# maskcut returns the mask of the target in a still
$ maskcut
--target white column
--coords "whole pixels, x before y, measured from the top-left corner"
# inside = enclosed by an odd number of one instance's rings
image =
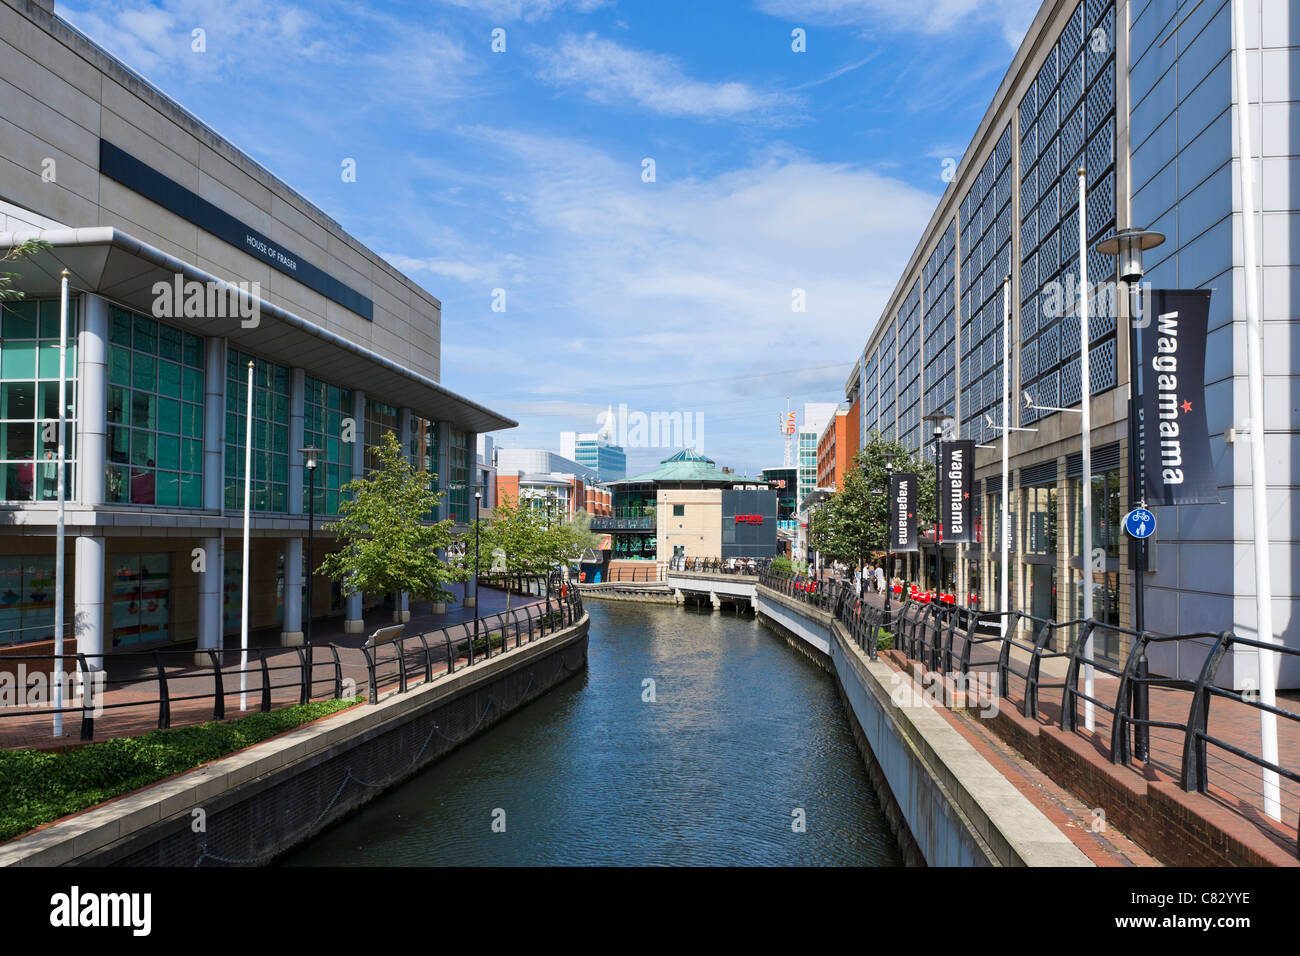
[[[75,546],[74,595],[74,630],[77,641],[77,652],[89,655],[104,654],[105,537],[78,535]],[[103,658],[91,656],[86,660],[92,671],[103,668]]]
[[[205,340],[204,452],[203,507],[208,510],[224,511],[224,490],[226,347],[226,339],[219,337],[210,337]]]
[[[204,553],[204,568],[199,575],[198,650],[222,649],[223,638],[224,538],[217,536],[202,538],[200,544]],[[207,654],[196,655],[196,663],[208,664]]]
[[[365,471],[365,424],[366,392],[358,389],[353,392],[353,413],[355,441],[352,450],[352,476],[356,478],[363,476]],[[345,633],[363,633],[364,623],[362,611],[362,593],[349,594],[345,599],[345,618],[344,627]]]
[[[105,499],[107,378],[108,304],[102,297],[92,294],[82,296],[80,330],[78,334],[78,382],[76,394],[77,432],[76,436],[77,482],[76,498],[85,506],[103,505]]]

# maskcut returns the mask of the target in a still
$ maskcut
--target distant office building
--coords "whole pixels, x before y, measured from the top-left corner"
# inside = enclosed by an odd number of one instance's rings
[[[798,430],[798,479],[797,498],[800,503],[817,487],[818,467],[818,447],[821,436],[827,424],[836,414],[840,407],[837,402],[805,403],[803,418]]]
[[[570,457],[543,449],[496,448],[497,471],[501,475],[524,473],[555,473],[575,475],[592,484],[598,483],[599,479],[594,468],[587,467]]]
[[[482,490],[482,508],[491,509],[496,500],[497,492],[496,480],[497,476],[495,440],[490,435],[478,434],[477,439],[477,475],[475,479],[475,490]]]
[[[611,442],[607,433],[603,431],[594,433],[579,433],[571,431],[560,432],[561,455],[575,461],[591,470],[600,482],[618,481],[624,479],[627,473],[625,449]]]

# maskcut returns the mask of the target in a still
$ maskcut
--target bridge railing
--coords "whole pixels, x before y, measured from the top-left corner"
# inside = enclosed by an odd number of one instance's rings
[[[733,559],[675,556],[669,561],[668,570],[673,571],[725,574],[731,574],[741,576],[755,576],[760,574],[770,565],[770,559],[749,559],[733,558]]]

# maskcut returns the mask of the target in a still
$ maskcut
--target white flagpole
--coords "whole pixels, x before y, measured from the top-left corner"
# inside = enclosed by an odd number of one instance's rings
[[[69,285],[69,271],[65,268],[61,272],[59,365],[57,463],[57,522],[55,588],[55,670],[51,677],[54,710],[53,719],[53,737],[63,736],[63,688],[65,669],[62,655],[65,651],[64,632],[65,517],[65,476],[66,378],[67,328]]]
[[[1259,308],[1253,173],[1254,169],[1243,0],[1233,0],[1233,31],[1239,149],[1239,167],[1242,221],[1244,278],[1247,327],[1248,396],[1250,419],[1251,486],[1252,490],[1257,636],[1261,643],[1274,643],[1271,603],[1272,599],[1264,442],[1265,413],[1262,368],[1263,331]],[[1261,647],[1258,651],[1260,702],[1266,706],[1275,706],[1275,675],[1276,653]],[[1279,761],[1275,714],[1261,708],[1261,759],[1276,765]],[[1270,817],[1281,820],[1279,777],[1275,771],[1264,769],[1263,774],[1264,808]]]
[[[1010,360],[1011,312],[1010,297],[1011,279],[1009,275],[1004,278],[1003,364],[1002,412],[1001,531],[999,536],[1001,569],[1000,582],[1000,607],[1003,636],[1006,635],[1009,622],[1008,583],[1009,538],[1011,531],[1009,504],[1009,446],[1010,420],[1009,416],[1010,400]]]
[[[251,448],[254,429],[253,417],[254,363],[250,360],[248,364],[246,419],[245,476],[244,501],[243,549],[241,618],[241,650],[240,705],[241,712],[247,709],[248,627],[249,613],[249,589],[250,571],[249,567],[251,486]]]
[[[1083,619],[1093,618],[1091,467],[1089,316],[1089,286],[1087,266],[1086,167],[1082,165],[1078,168],[1079,218],[1079,255],[1078,312],[1080,324],[1081,436],[1082,473],[1081,480],[1081,555],[1083,594]],[[1093,635],[1090,631],[1084,649],[1085,728],[1090,731],[1095,730],[1094,698]]]

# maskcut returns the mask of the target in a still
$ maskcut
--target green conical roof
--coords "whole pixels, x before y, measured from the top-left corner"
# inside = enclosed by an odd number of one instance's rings
[[[661,461],[660,466],[650,471],[612,484],[648,483],[666,483],[671,482],[726,485],[748,482],[754,480],[732,473],[725,473],[717,468],[715,461],[690,448],[685,449]]]

